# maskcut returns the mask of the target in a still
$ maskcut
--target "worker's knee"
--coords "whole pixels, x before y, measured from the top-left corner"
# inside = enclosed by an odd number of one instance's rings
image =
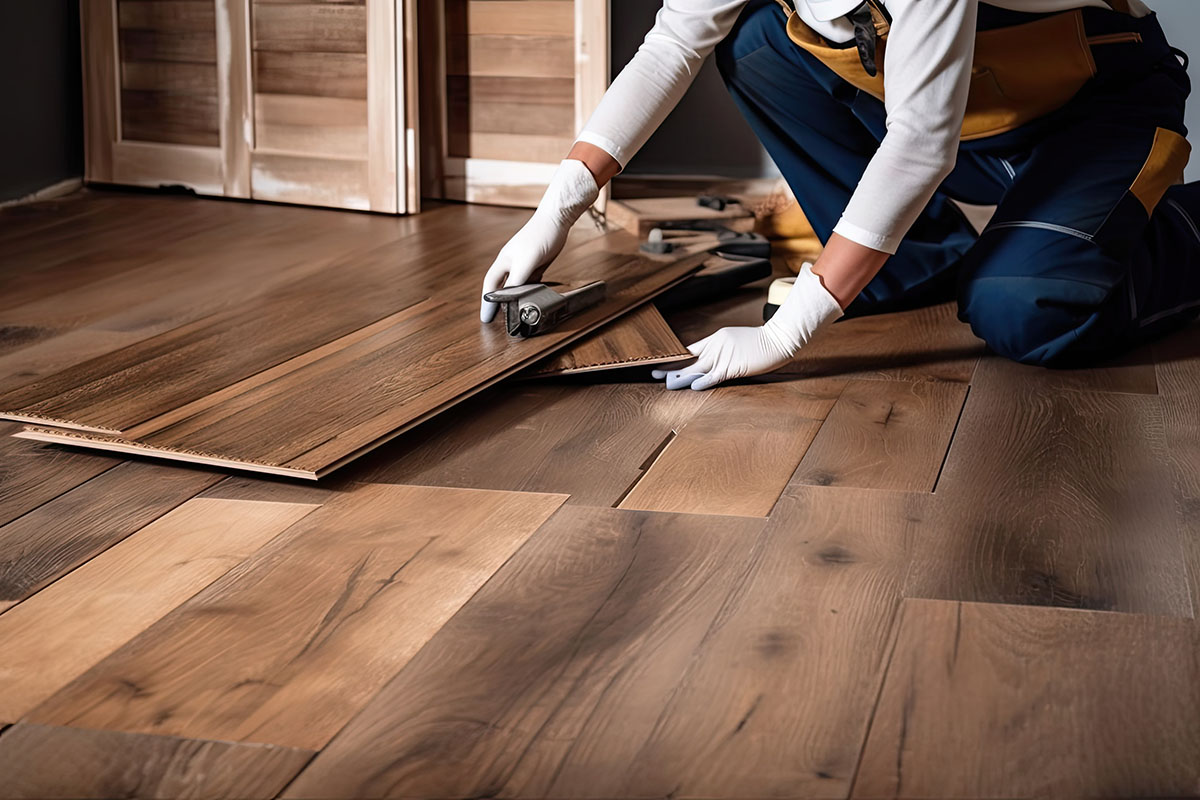
[[[1072,366],[1097,356],[1096,343],[1104,332],[1096,330],[1110,294],[1094,251],[1063,240],[1061,234],[1021,229],[991,231],[983,236],[963,260],[959,290],[960,317],[969,322],[972,329],[995,353],[1019,362],[1047,366]]]
[[[717,66],[726,83],[737,80],[736,62],[741,58],[766,46],[776,46],[779,35],[784,34],[785,20],[778,4],[773,0],[752,0],[742,10],[734,26],[722,41],[716,46],[714,55]]]

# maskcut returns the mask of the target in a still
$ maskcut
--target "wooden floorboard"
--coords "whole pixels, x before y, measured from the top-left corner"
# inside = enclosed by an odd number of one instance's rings
[[[692,359],[691,354],[682,344],[653,304],[648,304],[603,327],[556,354],[530,368],[527,374],[533,376],[572,374],[635,366],[644,366]]]
[[[708,402],[678,431],[620,503],[621,508],[689,513],[746,516],[765,516],[770,512],[845,385],[839,380],[807,381],[785,380],[716,388]]]
[[[0,738],[0,772],[4,777],[4,797],[13,800],[46,800],[50,798],[72,798],[102,800],[118,797],[133,800],[173,800],[184,797],[214,800],[267,800],[274,797],[313,756],[311,751],[267,745],[191,740],[183,738],[25,724],[17,725]]]
[[[20,429],[20,425],[0,422],[0,527],[5,524],[112,468],[121,462],[118,458],[102,454],[70,452],[62,449],[13,438],[12,434]]]
[[[247,741],[318,750],[388,681],[562,502],[562,496],[434,488],[362,485],[335,497],[34,710],[26,719],[38,723],[232,741]]]
[[[317,506],[296,504],[195,498],[176,508],[0,616],[0,640],[5,643],[0,660],[0,721],[13,722],[226,572]]]
[[[905,603],[896,646],[873,723],[853,797],[858,798],[1129,797],[1194,797],[1200,788],[1200,631],[1189,621],[1131,615],[918,600]]]
[[[0,528],[0,611],[15,605],[43,587],[96,556],[220,480],[222,475],[193,469],[164,468],[157,465],[125,463],[108,470]]]
[[[1027,604],[1185,616],[1192,614],[1182,543],[1173,506],[1162,409],[1159,397],[1108,392],[1062,391],[1009,383],[1007,369],[991,369],[994,362],[984,361],[977,372],[936,491],[937,502],[925,523],[908,584],[909,595],[929,598]]]
[[[1163,405],[1167,450],[1171,471],[1175,516],[1189,568],[1193,615],[1200,611],[1200,325],[1194,325],[1185,331],[1161,343],[1156,347],[1157,377]]]
[[[847,383],[792,478],[793,483],[821,486],[842,486],[902,491],[933,492],[967,393],[967,385],[958,383],[926,381],[922,382],[890,381],[881,386],[878,382],[855,380]]]

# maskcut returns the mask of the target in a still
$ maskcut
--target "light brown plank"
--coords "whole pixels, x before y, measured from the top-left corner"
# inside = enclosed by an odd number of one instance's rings
[[[705,514],[767,516],[787,484],[842,389],[842,381],[764,382],[718,388],[700,411],[682,427],[621,502],[620,508]]]
[[[366,54],[367,50],[367,18],[365,6],[342,4],[266,4],[255,2],[252,10],[253,46],[254,51],[270,51],[345,52]]]
[[[118,24],[121,29],[143,29],[167,32],[207,32],[211,34],[215,29],[215,14],[214,4],[205,0],[117,0]]]
[[[647,304],[598,330],[531,368],[527,374],[541,376],[578,373],[640,365],[646,365],[690,359],[692,355],[679,341],[658,310],[651,304]]]
[[[0,527],[49,501],[112,468],[119,463],[118,459],[100,454],[72,452],[15,438],[11,435],[21,427],[10,423],[0,423]]]
[[[1171,501],[1171,475],[1166,460],[1163,413],[1159,398],[1134,394],[1045,390],[1011,385],[1006,373],[985,360],[977,372],[935,494],[940,503],[926,521],[907,589],[910,595],[927,598],[1015,603],[1186,616],[1192,615],[1181,541]]]
[[[0,528],[0,564],[5,565],[0,577],[0,610],[9,608],[127,537],[221,479],[220,475],[193,469],[179,469],[144,464],[124,463],[105,472]]]
[[[435,488],[361,485],[332,499],[228,575],[220,579],[31,713],[30,721],[104,729],[273,744],[319,749],[374,695],[558,507],[564,497]],[[154,686],[150,692],[128,689]]]
[[[214,31],[174,32],[143,29],[122,29],[119,34],[119,54],[122,62],[180,62],[210,64],[216,64],[216,41]]]
[[[19,724],[0,738],[0,773],[5,776],[4,796],[13,800],[43,800],[50,797],[87,798],[97,800],[119,797],[135,800],[172,800],[183,797],[201,797],[216,800],[267,800],[275,796],[314,754],[308,751],[264,745],[227,743],[25,724]]]
[[[848,382],[801,462],[792,480],[796,483],[821,486],[832,485],[902,491],[929,492],[933,490],[967,394],[967,385],[958,383],[853,380]]]
[[[1052,369],[1021,364],[992,355],[988,356],[988,370],[1004,376],[1004,380],[1013,386],[1021,386],[1038,391],[1101,391],[1153,395],[1158,393],[1154,361],[1149,346],[1132,351],[1110,361],[1088,368],[1066,369]]]
[[[569,151],[574,141],[573,136],[536,136],[520,134],[478,133],[460,130],[449,133],[447,152],[449,156],[545,163],[559,159]]]
[[[255,91],[261,94],[302,95],[366,100],[367,95],[367,61],[364,53],[286,52],[259,51],[253,54]]]
[[[6,645],[0,656],[0,722],[16,720],[234,566],[317,506],[296,504],[195,498],[171,511],[0,616],[0,638]]]
[[[1134,797],[1193,797],[1200,785],[1200,646],[1195,625],[1188,621],[1127,615],[932,601],[906,601],[895,651],[872,726],[854,794],[855,798]]]
[[[216,92],[142,91],[124,90],[121,95],[122,137],[127,140],[198,145],[216,147],[220,145],[217,100]]]
[[[446,74],[453,75],[574,79],[574,57],[571,40],[558,37],[463,35],[451,34],[447,37]]]
[[[293,95],[255,94],[254,119],[256,139],[256,160],[268,168],[281,162],[264,161],[267,150],[364,160],[368,157],[368,112],[365,100],[334,97],[316,97]],[[291,191],[300,192],[306,187],[298,186]],[[320,187],[308,187],[317,192]],[[260,187],[260,192],[269,187]]]
[[[125,90],[190,92],[209,95],[215,97],[217,93],[217,70],[214,65],[209,64],[174,62],[125,62],[121,67],[121,88]]]
[[[255,152],[252,157],[252,195],[255,199],[362,210],[369,210],[370,204],[368,189],[369,175],[368,164],[365,159],[323,158],[312,156],[295,156]]]
[[[452,104],[470,105],[476,103],[537,105],[542,104],[572,106],[574,99],[574,81],[566,78],[541,78],[479,75],[473,76],[450,75],[447,79],[447,100]],[[489,3],[505,0],[485,0]]]
[[[473,35],[527,35],[573,37],[575,32],[574,25],[574,9],[572,0],[469,0],[465,3],[466,33]],[[458,2],[450,2],[447,14],[451,16]]]
[[[623,731],[623,745],[634,748],[647,733],[723,604],[752,559],[763,521],[643,513],[597,508],[565,507],[517,554],[333,743],[285,794],[290,797],[459,797],[484,795],[526,796],[526,792],[506,785],[527,751],[543,779],[551,777],[573,739],[617,726]]]

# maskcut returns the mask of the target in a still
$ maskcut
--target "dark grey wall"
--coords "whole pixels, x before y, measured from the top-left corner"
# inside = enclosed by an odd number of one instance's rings
[[[711,59],[676,110],[629,165],[627,174],[684,173],[727,175],[733,177],[754,177],[778,174],[726,93]],[[1189,107],[1188,123],[1194,154],[1187,174],[1188,180],[1200,180],[1200,0],[1147,0],[1147,4],[1157,11],[1172,43],[1192,54],[1190,71],[1195,89]],[[612,0],[612,62],[614,76],[632,56],[645,33],[652,25],[659,3],[652,0]]]
[[[0,201],[26,195],[57,182],[82,175],[82,112],[78,9],[78,0],[0,0],[0,106],[3,110],[3,120],[0,124]]]

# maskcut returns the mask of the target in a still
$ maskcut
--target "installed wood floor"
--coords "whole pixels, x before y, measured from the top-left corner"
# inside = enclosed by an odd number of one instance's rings
[[[946,306],[837,323],[785,374],[702,393],[671,392],[636,376],[519,380],[488,389],[316,485],[94,454],[0,435],[0,798],[855,798],[1200,797],[1200,325],[1097,369],[1056,373],[993,358]],[[170,263],[141,244],[143,231],[171,230],[171,204],[201,202],[206,225],[179,235],[218,239],[225,215],[252,214],[262,230],[236,245],[246,256],[283,252],[263,280],[277,287],[300,279],[299,217],[312,237],[343,235],[378,248],[361,215],[144,196],[138,221],[95,208],[41,207],[0,241],[0,391],[14,391],[64,367],[141,341],[180,324],[190,292],[239,300],[267,288],[235,264]],[[761,287],[668,319],[685,344],[723,324],[755,324],[761,309]],[[470,233],[471,252],[498,248],[509,231],[499,224]]]

